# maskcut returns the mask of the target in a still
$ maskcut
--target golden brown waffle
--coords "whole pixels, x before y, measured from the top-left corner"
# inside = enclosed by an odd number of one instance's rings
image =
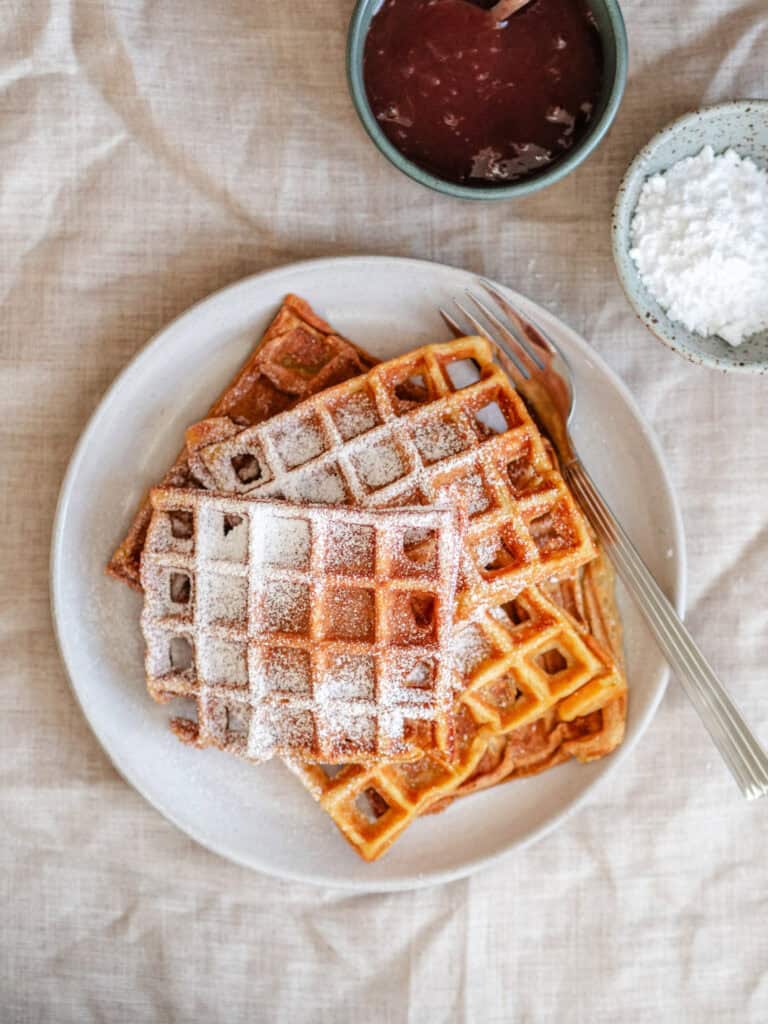
[[[336,783],[315,764],[295,768],[325,805],[357,850],[371,860],[380,855],[412,819],[418,807],[420,814],[448,803],[453,795],[491,784],[493,772],[498,780],[528,771],[538,771],[571,755],[587,760],[612,750],[622,736],[626,703],[622,688],[619,696],[592,713],[563,722],[557,702],[534,721],[505,733],[494,733],[502,719],[510,722],[509,691],[505,702],[501,691],[497,708],[487,699],[482,721],[461,701],[454,707],[457,759],[451,763],[433,754],[405,764],[375,765],[348,765],[336,770]],[[237,422],[259,423],[330,384],[353,377],[376,363],[373,359],[340,338],[300,300],[291,295],[239,376],[210,411],[215,419],[190,432],[193,470],[186,449],[165,480],[193,486],[215,482],[193,454],[205,445],[228,438],[241,429]],[[138,564],[151,511],[147,505],[140,510],[128,536],[109,566],[112,573],[138,586]],[[431,395],[434,380],[414,373],[397,385],[396,405],[399,413],[418,408]],[[446,479],[444,493],[452,486],[467,495],[472,512],[488,493],[482,473],[458,471],[456,482]],[[585,622],[584,608],[595,588],[566,582],[557,597]],[[175,729],[182,739],[199,742],[198,723],[176,720]],[[524,460],[510,468],[524,487],[528,467]],[[516,686],[511,716],[521,713],[520,695]],[[326,361],[323,341],[341,357]],[[593,562],[578,574],[583,580],[593,576]],[[234,733],[229,737],[235,750],[244,742]],[[488,662],[474,679],[488,678]],[[319,360],[312,355],[315,343],[324,351]],[[489,430],[499,420],[490,409]],[[578,686],[565,699],[580,695],[582,687]],[[352,422],[361,414],[352,407]],[[478,683],[473,692],[483,692]]]
[[[571,721],[605,705],[623,686],[623,680],[617,674],[615,661],[585,628],[581,628],[539,588],[530,588],[503,606],[483,611],[456,635],[453,646],[456,688],[479,721],[487,722],[497,734],[507,733],[539,718],[556,705],[560,721]]]
[[[197,490],[160,488],[151,492],[153,514],[145,541],[141,577],[145,598],[142,626],[147,647],[146,668],[149,692],[160,701],[180,696],[197,702],[197,745],[216,746],[260,762],[278,754],[328,762],[410,760],[428,751],[451,752],[450,715],[453,691],[449,654],[461,534],[453,511],[431,509],[368,510],[264,501]],[[431,536],[432,559],[410,560],[403,541],[414,532]],[[184,738],[193,738],[193,724],[178,726]]]
[[[459,703],[454,713],[455,759],[450,761],[431,755],[403,764],[373,765],[349,764],[337,770],[325,770],[322,765],[302,763],[293,759],[286,759],[286,763],[327,813],[358,854],[367,861],[374,861],[383,854],[406,828],[431,804],[454,793],[462,782],[469,777],[483,756],[491,736],[490,728],[477,722],[467,707]]]
[[[209,415],[230,417],[242,425],[259,423],[292,406],[312,394],[363,372],[377,362],[364,352],[340,336],[301,299],[288,294],[275,318],[245,364],[211,409]],[[148,495],[143,500],[124,539],[113,555],[107,567],[109,573],[136,588],[140,586],[140,559],[151,514]],[[162,479],[162,486],[197,487],[199,483],[190,467],[186,447]]]
[[[605,756],[617,748],[624,738],[627,704],[627,686],[622,664],[622,642],[620,622],[615,602],[613,571],[602,550],[597,558],[582,569],[571,579],[549,587],[550,594],[590,635],[592,642],[612,654],[608,675],[603,678],[605,700],[601,706],[587,702],[578,714],[566,717],[561,714],[561,706],[548,709],[540,718],[510,732],[493,737],[471,775],[457,789],[455,795],[466,795],[511,779],[538,773],[574,757],[585,763]],[[430,806],[429,811],[441,809],[451,800],[445,800]]]
[[[493,359],[493,347],[483,338],[464,338],[450,343],[428,346],[375,367],[365,375],[309,398],[295,409],[198,449],[195,456],[219,491],[335,504],[350,503],[364,508],[449,503],[463,509],[469,518],[458,598],[458,618],[464,618],[478,607],[496,605],[545,578],[568,576],[595,554],[588,526],[550,456],[524,403]],[[192,447],[207,430],[226,431],[226,424],[215,423],[196,428],[187,438]]]
[[[616,716],[624,713],[625,680],[616,662],[579,623],[553,604],[539,588],[531,588],[518,597],[506,623],[487,612],[480,637],[457,637],[455,671],[467,688],[454,707],[455,762],[431,754],[407,765],[349,765],[326,774],[321,765],[299,764],[292,758],[288,764],[330,816],[356,851],[366,860],[377,859],[418,815],[443,807],[454,796],[494,784],[504,770],[536,771],[572,756],[588,761],[609,751],[621,738],[615,727]],[[474,623],[461,632],[475,629]]]

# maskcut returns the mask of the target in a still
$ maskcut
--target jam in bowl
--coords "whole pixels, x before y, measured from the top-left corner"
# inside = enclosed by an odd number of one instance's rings
[[[618,108],[626,77],[626,36],[616,0],[534,0],[506,19],[498,20],[484,0],[362,0],[353,18],[348,47],[348,68],[352,95],[365,128],[380,150],[405,173],[434,189],[467,198],[500,198],[524,194],[559,179],[584,159],[602,138]]]

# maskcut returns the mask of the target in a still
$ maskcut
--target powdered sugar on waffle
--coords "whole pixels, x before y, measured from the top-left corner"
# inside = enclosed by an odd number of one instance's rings
[[[282,460],[286,467],[291,468],[305,463],[325,450],[322,436],[317,426],[311,420],[303,419],[299,430],[287,430],[275,436],[274,443]]]
[[[404,460],[395,447],[390,443],[383,442],[369,447],[362,447],[356,454],[354,458],[355,467],[366,485],[378,489],[401,478],[406,470]]]
[[[334,411],[333,418],[336,426],[342,438],[346,440],[364,433],[376,426],[379,422],[375,405],[369,395],[362,391],[351,396],[349,400]]]
[[[542,439],[522,400],[493,361],[491,346],[479,338],[468,338],[444,345],[429,346],[373,369],[363,378],[337,386],[308,400],[298,407],[220,443],[205,445],[196,454],[221,491],[295,500],[374,507],[453,504],[469,516],[458,601],[458,617],[465,620],[474,608],[495,604],[554,574],[569,574],[595,555],[586,521],[545,450]],[[305,431],[310,442],[300,452],[291,450],[289,467],[275,455],[284,436]],[[234,468],[243,457],[262,460],[261,474],[244,482]],[[466,386],[454,382],[453,369],[463,362],[472,364],[476,374]],[[543,535],[536,525],[546,515],[553,525],[554,538]]]
[[[270,521],[270,529],[264,538],[264,548],[262,557],[267,561],[275,565],[298,567],[308,564],[311,542],[309,524],[303,519],[280,518]]]
[[[451,649],[451,658],[459,676],[464,681],[485,660],[493,656],[495,649],[477,625],[470,623],[455,634]]]
[[[198,698],[198,742],[228,748],[259,761],[278,753],[323,760],[415,757],[426,734],[410,724],[419,722],[431,729],[428,750],[448,742],[451,695],[450,665],[441,658],[450,643],[459,543],[456,519],[448,510],[412,509],[376,511],[292,505],[203,492],[158,489],[151,497],[155,509],[145,549],[142,580],[146,597],[143,619],[149,690],[160,699],[178,695]],[[434,537],[434,558],[421,561],[409,559],[404,549],[405,535]],[[174,537],[172,521],[181,512],[193,517],[193,537]],[[174,663],[169,652],[181,639],[193,649],[184,670]]]

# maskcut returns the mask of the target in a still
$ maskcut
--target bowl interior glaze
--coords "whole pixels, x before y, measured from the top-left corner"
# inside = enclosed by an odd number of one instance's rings
[[[414,180],[436,191],[459,198],[474,200],[499,200],[520,197],[543,188],[560,180],[584,161],[604,137],[616,114],[623,95],[627,77],[628,49],[624,21],[617,0],[587,0],[601,36],[605,66],[603,91],[597,111],[588,131],[576,146],[563,158],[536,175],[508,185],[483,188],[456,184],[437,177],[406,158],[390,141],[380,127],[370,108],[363,79],[363,62],[365,42],[370,24],[383,0],[359,0],[351,19],[347,49],[347,72],[349,87],[356,110],[368,135],[383,155],[396,167]]]

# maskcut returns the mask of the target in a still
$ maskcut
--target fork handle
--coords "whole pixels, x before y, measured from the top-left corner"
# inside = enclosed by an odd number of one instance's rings
[[[564,473],[604,546],[607,553],[643,615],[670,667],[677,677],[746,798],[755,799],[768,794],[768,757],[671,604],[663,593],[624,530],[615,517],[580,461],[574,458],[564,469]]]

